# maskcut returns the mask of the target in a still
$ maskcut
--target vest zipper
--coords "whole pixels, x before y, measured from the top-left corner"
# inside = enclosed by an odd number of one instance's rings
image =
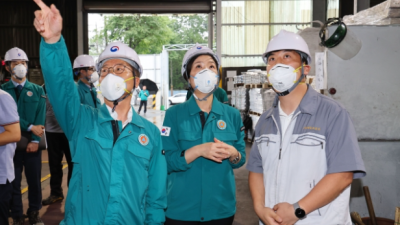
[[[273,115],[272,114],[272,118],[276,126],[281,138],[280,139],[280,146],[277,170],[276,173],[275,191],[275,203],[278,203],[278,180],[279,170],[281,162],[281,160],[282,144],[283,140],[282,133],[281,133],[278,125]],[[292,124],[293,119],[297,117],[301,112],[300,111],[295,115],[294,115],[289,123],[288,127],[290,127],[291,122]],[[286,131],[285,134],[286,136]]]

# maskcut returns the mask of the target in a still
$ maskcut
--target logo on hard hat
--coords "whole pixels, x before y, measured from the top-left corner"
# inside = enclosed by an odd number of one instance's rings
[[[197,46],[197,50],[198,48],[199,50],[202,49],[202,46]]]
[[[119,48],[118,46],[115,46],[111,47],[110,51],[112,52],[116,52],[120,49]]]
[[[18,52],[18,56],[21,56],[20,52],[19,54]]]

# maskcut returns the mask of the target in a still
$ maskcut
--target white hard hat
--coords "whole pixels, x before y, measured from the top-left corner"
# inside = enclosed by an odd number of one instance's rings
[[[97,66],[98,70],[100,70],[102,65],[106,60],[111,59],[121,59],[126,61],[130,64],[136,69],[137,69],[140,75],[138,76],[141,76],[143,72],[143,69],[138,56],[135,50],[134,50],[127,45],[121,42],[113,42],[111,43],[105,47],[105,49],[100,55],[97,61],[98,62]]]
[[[80,68],[91,67],[95,67],[95,63],[93,57],[89,55],[80,55],[74,60],[73,69]]]
[[[267,58],[267,54],[275,51],[284,50],[294,50],[299,51],[307,55],[307,63],[310,64],[311,62],[311,57],[309,49],[307,44],[303,38],[299,35],[295,33],[282,29],[279,33],[272,38],[269,42],[266,50],[262,57],[264,61],[266,64],[268,63]]]
[[[25,52],[22,49],[15,47],[6,52],[5,56],[5,60],[3,60],[7,62],[10,61],[21,61],[19,60],[25,61],[29,61],[27,56]]]
[[[217,68],[220,68],[220,64],[219,57],[209,48],[205,46],[199,45],[201,44],[196,44],[196,45],[187,51],[183,58],[182,66],[181,71],[182,76],[185,78],[186,68],[187,70],[187,65],[191,59],[200,55],[209,55],[212,57],[213,57],[217,64]]]

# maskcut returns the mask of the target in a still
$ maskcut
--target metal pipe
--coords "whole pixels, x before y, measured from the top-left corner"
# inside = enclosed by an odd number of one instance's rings
[[[352,14],[356,14],[357,13],[358,1],[359,0],[354,0],[354,8],[353,12],[355,12]]]
[[[222,5],[221,0],[217,0],[216,3],[217,3],[216,8],[216,25],[217,23],[216,29],[217,33],[216,31],[217,41],[216,39],[217,45],[217,53],[218,57],[221,57],[222,49],[222,45],[221,41],[222,39],[221,34],[222,36],[222,20],[221,22],[222,16]]]
[[[251,26],[260,25],[309,25],[313,23],[311,22],[304,22],[302,23],[230,23],[222,24],[222,26],[246,26],[253,25]]]
[[[211,50],[213,47],[213,30],[214,32],[213,25],[214,25],[213,22],[213,12],[212,12],[208,14],[208,46]]]
[[[82,0],[77,0],[77,45],[78,55],[80,55],[84,53],[84,49],[83,45],[84,39],[83,19],[82,4]]]

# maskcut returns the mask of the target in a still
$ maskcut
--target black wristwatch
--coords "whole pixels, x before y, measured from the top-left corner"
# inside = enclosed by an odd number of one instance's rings
[[[293,205],[295,212],[295,216],[300,219],[303,219],[306,215],[305,211],[301,208],[300,207],[298,203],[298,202],[294,203]]]

